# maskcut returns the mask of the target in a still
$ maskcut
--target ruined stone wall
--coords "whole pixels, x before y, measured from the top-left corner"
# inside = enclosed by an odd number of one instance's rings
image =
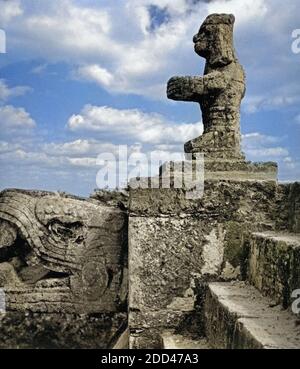
[[[196,200],[187,200],[183,189],[132,189],[130,195],[129,240],[129,325],[131,332],[130,347],[145,348],[160,347],[159,333],[166,329],[190,330],[201,334],[201,308],[203,293],[203,283],[212,280],[228,280],[242,278],[245,255],[243,246],[249,231],[274,229],[273,215],[276,199],[276,182],[255,182],[251,181],[239,182],[223,180],[205,182],[204,196]]]

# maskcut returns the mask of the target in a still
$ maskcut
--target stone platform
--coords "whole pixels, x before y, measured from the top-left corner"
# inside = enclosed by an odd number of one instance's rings
[[[183,178],[183,181],[190,181],[192,177],[199,178],[204,175],[204,180],[221,180],[244,181],[277,181],[278,167],[275,162],[253,162],[241,160],[237,161],[233,160],[220,159],[218,160],[200,159],[197,165],[195,161],[189,160],[178,162],[165,162],[160,168],[160,177],[168,177],[172,178],[176,177]]]

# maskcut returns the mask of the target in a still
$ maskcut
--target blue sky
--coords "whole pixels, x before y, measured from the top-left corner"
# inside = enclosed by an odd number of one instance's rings
[[[276,161],[279,165],[279,180],[284,181],[300,180],[300,55],[292,52],[292,30],[300,28],[299,1],[259,0],[218,0],[214,1],[176,0],[116,0],[112,1],[38,0],[0,0],[0,29],[5,30],[7,38],[7,54],[0,54],[0,187],[34,188],[65,191],[87,196],[96,186],[95,178],[99,168],[96,164],[96,156],[103,152],[115,152],[120,144],[129,146],[129,152],[161,152],[167,156],[168,152],[183,151],[183,143],[201,133],[202,127],[199,107],[195,104],[174,102],[167,99],[165,93],[166,82],[172,75],[194,75],[203,73],[204,62],[193,51],[192,38],[207,15],[214,12],[226,12],[235,14],[235,44],[239,58],[245,69],[247,77],[247,92],[242,104],[241,126],[244,152],[250,161]]]

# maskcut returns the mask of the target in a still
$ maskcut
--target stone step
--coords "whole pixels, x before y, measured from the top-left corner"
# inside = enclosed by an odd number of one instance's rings
[[[288,349],[293,349],[300,348],[300,330],[299,321],[296,316],[278,306],[272,307],[272,303],[270,299],[261,295],[259,291],[252,286],[248,285],[244,282],[215,282],[208,285],[204,310],[205,314],[205,329],[207,338],[209,343],[212,348],[226,349],[260,349],[265,348]]]
[[[164,331],[161,336],[163,345],[163,349],[209,349],[210,347],[208,343],[206,338],[201,338],[195,339],[185,336],[178,334],[176,334],[170,331]]]
[[[249,259],[249,265],[248,276],[249,282],[262,292],[263,295],[271,297],[276,304],[281,304],[285,308],[290,307],[292,302],[291,296],[293,291],[300,288],[300,234],[290,233],[267,232],[261,233],[253,233],[250,238]]]

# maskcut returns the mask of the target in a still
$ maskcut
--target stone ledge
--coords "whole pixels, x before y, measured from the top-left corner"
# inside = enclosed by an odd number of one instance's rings
[[[283,311],[280,306],[272,307],[271,302],[268,298],[263,297],[255,288],[242,282],[237,282],[233,283],[209,283],[205,305],[206,333],[210,345],[214,348],[233,349],[251,348],[256,349],[266,348],[287,349],[293,349],[300,348],[300,337],[299,330],[296,324],[297,317],[287,311]]]
[[[243,222],[249,220],[255,220],[259,215],[260,223],[264,222],[263,218],[269,218],[270,211],[274,208],[275,197],[276,193],[276,182],[272,181],[247,181],[243,182],[239,181],[235,182],[226,180],[220,181],[205,181],[203,196],[197,199],[188,199],[186,195],[186,190],[174,188],[130,188],[130,215],[140,214],[143,216],[148,216],[160,214],[171,214],[172,216],[183,213],[190,214],[196,214],[198,217],[229,220],[239,220]]]
[[[292,291],[300,288],[300,234],[277,232],[252,233],[250,238],[249,267],[249,281],[265,295],[271,297],[275,303],[282,304],[285,309],[292,304],[291,297]]]
[[[204,159],[202,163],[200,159],[196,167],[195,161],[189,160],[178,162],[165,162],[160,168],[159,173],[161,178],[168,177],[181,176],[189,181],[189,177],[192,175],[197,176],[201,178],[203,167],[204,165],[204,180],[220,180],[224,179],[236,181],[254,180],[263,181],[271,181],[269,180],[277,181],[278,165],[274,162],[253,162],[241,160],[230,160],[222,159],[214,160]],[[183,170],[185,170],[185,174],[183,176]]]

